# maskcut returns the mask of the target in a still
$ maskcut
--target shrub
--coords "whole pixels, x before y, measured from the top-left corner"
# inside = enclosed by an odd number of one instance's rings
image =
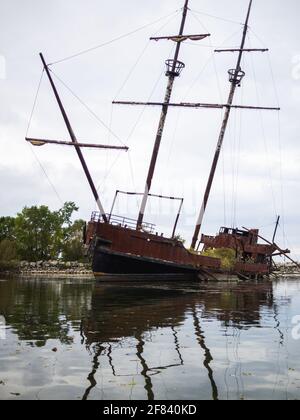
[[[9,239],[5,239],[0,242],[0,261],[5,261],[7,262],[12,261],[17,259],[17,247],[15,241],[7,240]]]
[[[235,250],[228,248],[210,248],[203,252],[202,253],[201,255],[217,258],[221,259],[221,267],[224,269],[229,270],[233,268],[236,262],[236,254]]]

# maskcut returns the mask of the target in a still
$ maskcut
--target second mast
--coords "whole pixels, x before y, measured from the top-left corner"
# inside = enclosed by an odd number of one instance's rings
[[[156,164],[161,142],[168,110],[168,105],[170,102],[171,97],[175,78],[179,76],[182,70],[185,66],[182,62],[178,61],[181,44],[180,40],[177,44],[173,60],[167,60],[166,64],[168,68],[166,75],[168,76],[168,82],[165,95],[164,103],[161,114],[157,133],[150,164],[149,168],[146,182],[145,189],[139,214],[136,228],[137,230],[141,229],[143,221],[146,206],[151,186]],[[186,21],[189,0],[185,0],[185,4],[183,10],[182,19],[179,33],[178,37],[182,37]]]

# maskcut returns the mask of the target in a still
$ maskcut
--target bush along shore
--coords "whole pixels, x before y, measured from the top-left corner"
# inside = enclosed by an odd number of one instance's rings
[[[93,277],[92,269],[91,268],[91,264],[86,262],[66,262],[59,260],[55,260],[51,261],[47,261],[29,262],[25,261],[15,262],[0,262],[0,273],[2,274],[28,276],[64,276]]]

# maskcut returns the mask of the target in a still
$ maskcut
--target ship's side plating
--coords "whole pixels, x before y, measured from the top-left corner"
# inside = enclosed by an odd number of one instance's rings
[[[86,233],[86,243],[90,248],[93,259],[93,270],[96,275],[103,273],[108,274],[141,274],[160,273],[158,274],[196,273],[208,269],[218,270],[221,266],[221,262],[219,259],[197,255],[189,252],[180,241],[141,231],[134,230],[128,227],[101,222],[93,219],[88,225]]]

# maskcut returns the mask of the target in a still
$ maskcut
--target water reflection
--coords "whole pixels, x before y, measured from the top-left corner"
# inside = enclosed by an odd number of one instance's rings
[[[295,309],[295,301],[300,302],[300,282],[226,284],[129,285],[98,285],[86,280],[25,280],[11,279],[0,283],[0,314],[5,316],[8,326],[8,339],[0,344],[0,399],[15,398],[51,398],[94,399],[200,399],[299,398],[299,343],[289,341],[290,321]],[[32,360],[42,359],[45,365],[36,365]],[[289,363],[283,364],[287,353],[290,358]],[[53,368],[50,373],[49,366],[50,360]]]

